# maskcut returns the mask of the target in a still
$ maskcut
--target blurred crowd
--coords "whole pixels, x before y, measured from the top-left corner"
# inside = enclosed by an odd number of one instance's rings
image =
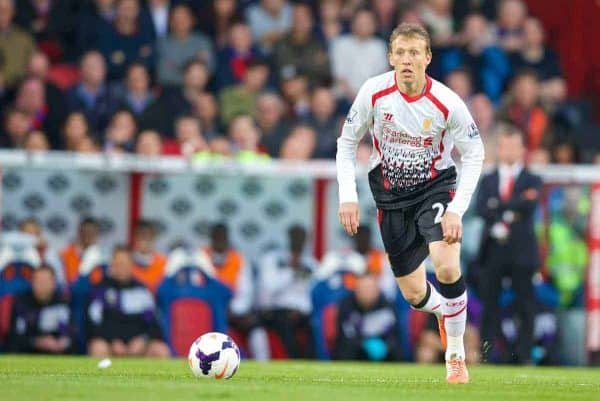
[[[448,85],[463,98],[471,110],[487,148],[487,162],[493,163],[497,121],[511,122],[525,133],[529,160],[535,163],[600,163],[600,142],[588,135],[593,125],[591,107],[580,99],[568,99],[558,55],[546,45],[544,26],[529,12],[523,0],[479,1],[427,0],[324,0],[320,1],[242,0],[187,1],[183,0],[0,0],[0,73],[1,147],[33,151],[62,150],[85,153],[135,153],[146,156],[178,155],[202,161],[232,158],[245,162],[258,162],[272,158],[299,160],[334,157],[340,125],[359,87],[366,79],[390,69],[386,58],[389,33],[402,21],[424,24],[432,35],[433,61],[427,73]],[[368,159],[371,147],[368,137],[359,148],[359,158]]]

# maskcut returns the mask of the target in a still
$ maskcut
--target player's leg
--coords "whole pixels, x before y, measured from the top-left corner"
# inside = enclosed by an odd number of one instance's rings
[[[440,307],[441,301],[439,293],[426,279],[425,267],[423,263],[428,253],[427,245],[418,232],[414,219],[414,209],[379,211],[378,214],[383,242],[398,286],[405,300],[415,309],[425,312],[433,313],[440,317],[441,313]]]
[[[436,277],[439,283],[440,293],[444,299],[442,303],[443,322],[447,336],[447,346],[445,355],[447,370],[447,381],[451,383],[467,383],[469,380],[465,362],[464,338],[467,316],[467,295],[465,281],[461,274],[460,267],[460,243],[449,244],[444,241],[436,241],[429,244],[430,253],[436,272]]]
[[[442,300],[440,295],[433,285],[426,280],[426,271],[424,263],[421,262],[415,270],[408,274],[396,277],[397,284],[405,300],[410,304],[413,309],[435,314],[439,319],[442,316],[441,307]]]

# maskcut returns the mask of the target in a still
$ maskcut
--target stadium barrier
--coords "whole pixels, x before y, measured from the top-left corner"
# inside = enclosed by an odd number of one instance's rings
[[[297,163],[278,161],[256,164],[225,162],[198,163],[177,157],[148,158],[131,155],[90,155],[55,152],[34,154],[21,151],[0,150],[0,169],[3,184],[0,195],[0,206],[3,230],[13,230],[20,220],[27,217],[35,217],[43,224],[49,244],[57,248],[73,240],[80,217],[93,216],[100,220],[103,244],[109,246],[130,240],[134,221],[141,217],[154,219],[159,227],[158,246],[163,252],[184,241],[192,245],[205,243],[211,223],[223,221],[229,225],[233,242],[252,259],[271,247],[285,245],[287,228],[292,224],[302,224],[312,233],[309,246],[316,257],[320,258],[327,250],[347,245],[349,239],[337,222],[337,185],[335,181],[335,163],[331,161],[316,161]],[[548,260],[553,260],[552,229],[561,222],[580,236],[587,253],[585,282],[579,295],[587,314],[586,341],[588,351],[600,351],[600,169],[596,166],[547,166],[533,169],[544,178],[545,188],[538,219],[540,239]],[[364,167],[358,167],[357,174],[362,223],[371,225],[375,244],[382,244],[376,226],[376,209],[371,197]],[[477,250],[481,224],[470,211],[464,218],[465,231],[463,245],[466,264]],[[554,275],[561,265],[545,266],[541,270]],[[570,264],[559,256],[560,263]]]

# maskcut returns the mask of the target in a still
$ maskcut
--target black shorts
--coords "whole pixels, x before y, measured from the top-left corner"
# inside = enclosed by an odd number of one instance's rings
[[[395,276],[399,277],[407,275],[416,270],[429,254],[428,243],[443,240],[443,234],[441,226],[441,218],[452,198],[450,192],[439,192],[431,195],[421,202],[402,209],[386,210],[377,209],[380,229],[385,249]]]

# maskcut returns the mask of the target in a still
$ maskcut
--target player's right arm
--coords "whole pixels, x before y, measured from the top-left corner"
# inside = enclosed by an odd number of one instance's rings
[[[337,148],[336,161],[337,177],[339,188],[339,217],[341,223],[349,235],[356,234],[360,218],[359,214],[358,197],[356,187],[355,169],[356,153],[359,142],[372,124],[373,120],[373,109],[371,97],[370,81],[368,80],[362,85],[350,110],[344,123],[341,135],[337,141]]]

